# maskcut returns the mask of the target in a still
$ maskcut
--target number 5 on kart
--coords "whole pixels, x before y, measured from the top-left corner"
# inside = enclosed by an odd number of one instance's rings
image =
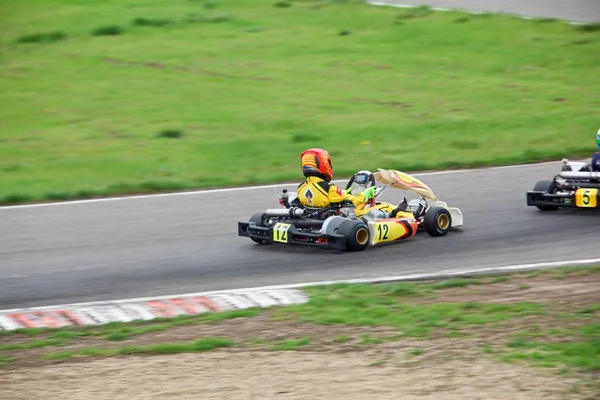
[[[586,208],[593,208],[597,207],[597,199],[598,189],[578,189],[576,193],[576,203],[577,207]]]

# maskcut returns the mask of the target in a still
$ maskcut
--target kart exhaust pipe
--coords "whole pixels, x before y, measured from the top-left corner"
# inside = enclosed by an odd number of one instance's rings
[[[579,180],[582,179],[600,179],[600,172],[579,172],[563,171],[558,174],[561,178],[568,179]]]
[[[324,221],[320,220],[310,219],[305,219],[307,220],[302,220],[294,221],[293,225],[297,228],[308,229],[318,229],[322,228]]]
[[[267,209],[264,214],[265,216],[270,217],[299,217],[303,215],[305,211],[302,209],[294,207],[287,209]]]

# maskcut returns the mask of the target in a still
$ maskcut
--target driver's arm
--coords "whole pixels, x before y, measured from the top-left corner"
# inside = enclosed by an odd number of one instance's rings
[[[356,195],[347,194],[333,184],[330,184],[328,192],[328,196],[331,203],[339,203],[343,201],[348,200],[352,202],[356,207],[363,205],[365,202],[365,198],[363,193],[359,193]]]
[[[598,152],[593,155],[591,162],[591,170],[594,172],[600,172],[600,152]]]

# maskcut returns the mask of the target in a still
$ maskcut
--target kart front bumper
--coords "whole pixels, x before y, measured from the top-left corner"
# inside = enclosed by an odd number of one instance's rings
[[[542,191],[530,191],[526,193],[527,206],[550,206],[559,207],[582,208],[600,208],[600,191],[597,189],[580,189],[567,193],[557,193],[555,194]]]
[[[571,194],[553,194],[541,191],[529,191],[526,195],[527,202],[527,206],[552,206],[571,207],[575,207],[573,200],[574,196]]]
[[[247,237],[257,240],[261,240],[268,244],[283,244],[322,248],[325,249],[332,249],[340,251],[346,250],[345,236],[336,234],[321,234],[304,232],[300,231],[293,225],[285,224],[285,230],[279,230],[276,233],[276,225],[271,227],[262,227],[246,221],[238,222],[238,236]]]

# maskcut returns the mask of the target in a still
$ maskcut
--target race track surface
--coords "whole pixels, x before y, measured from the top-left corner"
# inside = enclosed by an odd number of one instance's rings
[[[458,9],[467,9],[476,11],[491,12],[500,12],[524,16],[529,16],[543,18],[553,18],[566,20],[576,22],[600,22],[600,1],[596,0],[368,0],[373,3],[380,3],[408,5],[427,5],[435,7]]]
[[[597,235],[600,213],[571,209],[546,214],[525,206],[525,192],[531,189],[537,180],[550,178],[558,169],[558,163],[546,165],[420,176],[441,198],[463,210],[466,224],[464,229],[441,238],[433,238],[423,234],[413,240],[359,253],[348,253],[279,246],[261,246],[237,235],[237,222],[264,208],[278,207],[276,188],[192,194],[25,208],[0,208],[0,309],[159,295],[338,279],[345,279],[539,262],[594,258],[600,256]],[[404,192],[388,188],[381,199],[397,201]]]

